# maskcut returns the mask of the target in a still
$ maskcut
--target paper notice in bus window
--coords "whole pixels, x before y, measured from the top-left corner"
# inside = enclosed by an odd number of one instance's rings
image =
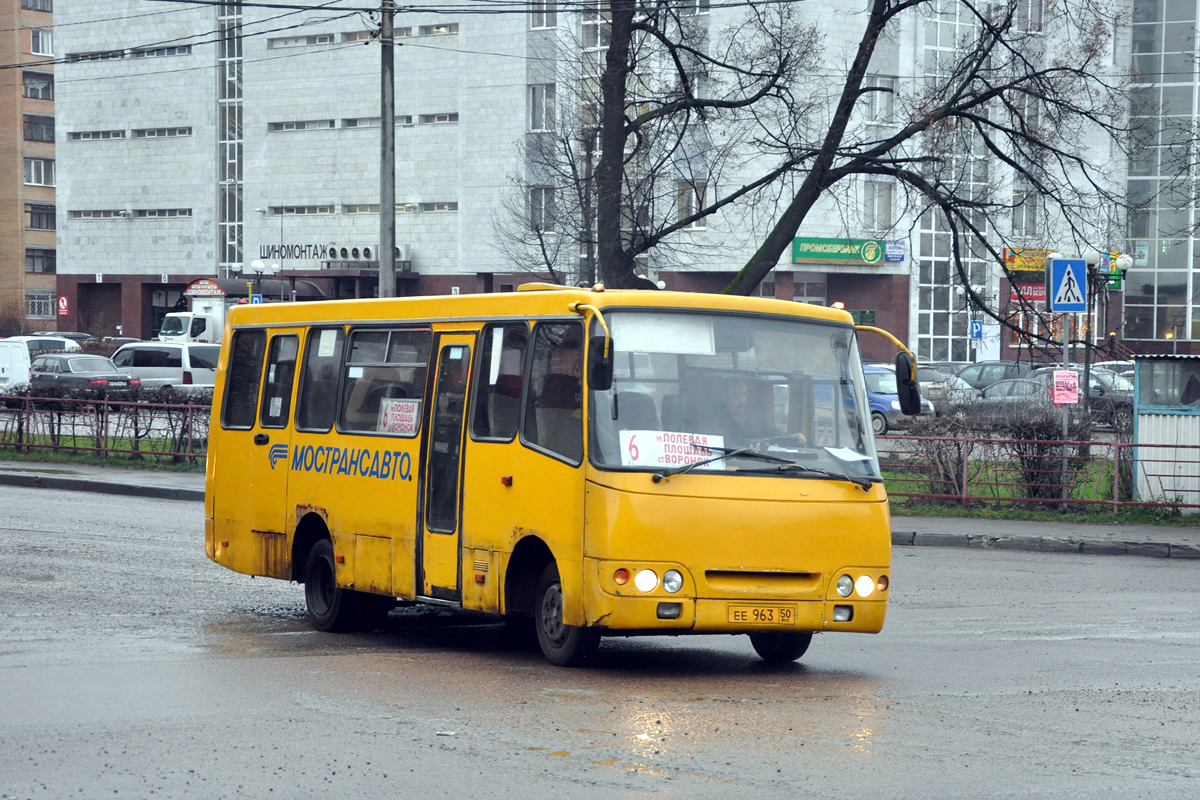
[[[334,355],[337,338],[337,331],[330,329],[320,331],[318,346],[318,357],[327,358]]]
[[[411,436],[416,434],[419,427],[421,400],[386,398],[381,401],[377,431],[404,436]]]
[[[621,466],[634,467],[667,468],[687,465],[710,458],[721,453],[718,449],[724,446],[723,436],[693,433],[650,430],[621,430],[620,435]],[[722,469],[722,463],[718,462],[705,468]]]

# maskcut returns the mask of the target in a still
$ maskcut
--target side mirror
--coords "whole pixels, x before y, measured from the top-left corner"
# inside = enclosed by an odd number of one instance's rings
[[[908,416],[918,415],[921,411],[921,402],[915,364],[911,355],[906,352],[900,352],[896,358],[896,374],[898,390],[898,398],[902,413]]]
[[[602,335],[590,336],[588,351],[588,368],[587,373],[589,388],[593,390],[604,391],[612,388],[613,376],[613,349],[615,345],[610,336],[607,340],[608,344],[608,356],[605,356],[606,337]]]

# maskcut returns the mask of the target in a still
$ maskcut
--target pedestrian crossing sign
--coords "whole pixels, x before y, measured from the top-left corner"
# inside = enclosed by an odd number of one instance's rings
[[[1086,312],[1087,304],[1086,298],[1088,293],[1086,263],[1081,259],[1054,259],[1047,261],[1046,292],[1047,309],[1053,312]]]

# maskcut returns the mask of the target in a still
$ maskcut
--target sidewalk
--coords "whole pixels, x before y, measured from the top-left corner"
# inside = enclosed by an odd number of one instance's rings
[[[894,515],[892,519],[892,540],[894,545],[956,547],[1097,555],[1132,555],[1152,557],[1200,559],[1200,517],[1195,527],[1090,523],[1068,523],[906,516]],[[199,501],[204,499],[204,474],[83,465],[0,461],[0,485],[34,487],[180,500]]]

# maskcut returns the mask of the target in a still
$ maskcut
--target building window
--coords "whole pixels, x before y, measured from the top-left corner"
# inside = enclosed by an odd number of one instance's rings
[[[365,30],[361,31],[351,32],[341,34],[341,42],[368,41],[373,38],[372,32]]]
[[[69,132],[67,135],[68,141],[89,141],[113,139],[123,139],[125,134],[124,130],[109,130],[105,131],[89,131]]]
[[[184,137],[192,135],[192,127],[174,127],[172,128],[132,129],[132,138],[165,138]]]
[[[708,184],[704,181],[696,181],[682,180],[677,182],[677,196],[678,220],[682,221],[696,213],[705,206],[705,198]],[[705,229],[707,225],[707,217],[692,221],[688,226],[693,229]]]
[[[442,113],[440,114],[422,114],[419,118],[421,124],[457,124],[459,117],[458,113]]]
[[[66,56],[67,61],[72,63],[88,61],[118,60],[124,58],[126,51],[123,49],[114,49],[112,50],[89,51],[70,53]]]
[[[139,209],[134,212],[136,217],[141,218],[165,218],[188,217],[192,217],[192,209]]]
[[[350,214],[377,214],[380,210],[379,204],[343,204],[343,213]]]
[[[794,272],[793,277],[793,301],[821,305],[826,305],[826,280],[825,275],[818,273],[806,273]]]
[[[530,229],[534,231],[552,231],[556,228],[554,222],[556,213],[555,192],[553,187],[531,187],[529,191],[529,219]]]
[[[420,26],[419,31],[419,35],[424,36],[438,35],[457,34],[459,31],[458,23],[444,23],[439,24]]]
[[[128,218],[133,216],[133,212],[129,210],[115,209],[88,209],[84,210],[68,210],[68,218],[72,220],[101,219]]]
[[[1013,196],[1012,227],[1012,235],[1017,238],[1037,236],[1039,227],[1038,210],[1038,196],[1035,192],[1014,191]]]
[[[33,99],[54,100],[54,83],[52,74],[32,72],[23,72],[24,97]]]
[[[270,207],[270,214],[274,216],[285,215],[312,215],[331,214],[335,213],[335,206],[331,205],[322,205],[300,206],[288,205],[290,206],[274,206]]]
[[[546,28],[553,28],[557,26],[557,18],[556,5],[553,0],[536,0],[532,3],[531,20],[531,27],[535,29]]]
[[[53,291],[26,291],[26,301],[27,305],[26,316],[32,318],[53,318],[56,304]]]
[[[335,120],[331,119],[319,120],[276,122],[269,123],[268,128],[270,132],[313,130],[330,129],[335,127]]]
[[[21,8],[25,10],[41,11],[43,12],[52,13],[53,9],[53,5],[52,0],[21,0]]]
[[[555,84],[539,84],[529,86],[530,108],[530,131],[549,131],[554,129],[555,107],[555,99],[556,89]]]
[[[184,46],[177,46],[156,48],[136,49],[130,49],[129,56],[136,58],[159,57],[191,54],[193,48],[189,45]]]
[[[51,231],[56,230],[56,210],[54,205],[30,204],[25,204],[25,228],[32,230],[46,230]]]
[[[315,35],[273,38],[268,39],[267,46],[269,49],[326,44],[332,44],[335,40],[335,34],[317,34]],[[343,38],[343,41],[352,41],[351,39]]]
[[[1043,6],[1047,0],[1018,0],[1014,22],[1014,28],[1019,31],[1034,32],[1041,31],[1043,26]]]
[[[686,15],[709,14],[710,0],[683,0],[681,6],[681,14]]]
[[[52,31],[48,28],[31,28],[31,53],[35,55],[53,56],[52,35]]]
[[[395,124],[404,127],[410,127],[414,125],[414,117],[411,115],[397,115],[395,118]]]
[[[357,128],[380,127],[380,117],[370,117],[368,118],[347,118],[342,120],[342,128]]]
[[[877,91],[870,91],[865,94],[864,100],[866,104],[866,122],[877,124],[893,124],[895,119],[894,110],[895,93],[897,86],[897,78],[890,76],[872,75],[866,76],[865,83],[867,87],[877,87]]]
[[[28,185],[55,186],[55,163],[54,159],[32,158],[24,158],[24,183]]]
[[[54,117],[25,114],[24,119],[24,137],[26,141],[48,142],[53,143],[55,138]]]
[[[893,221],[892,213],[894,186],[890,183],[867,181],[864,184],[864,227],[871,231],[884,231],[892,227]]]
[[[422,212],[458,212],[458,202],[431,202],[429,203],[421,203],[419,207]]]
[[[44,273],[51,274],[56,273],[56,253],[55,249],[33,248],[27,248],[25,252],[25,273]]]

